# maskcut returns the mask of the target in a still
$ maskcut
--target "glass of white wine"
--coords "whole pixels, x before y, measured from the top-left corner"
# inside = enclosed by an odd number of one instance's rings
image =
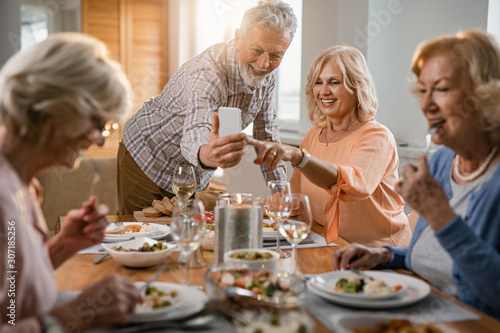
[[[286,212],[286,218],[282,218],[278,220],[279,228],[280,233],[291,243],[292,247],[293,272],[297,274],[297,269],[296,248],[299,243],[306,238],[309,233],[313,219],[312,217],[308,195],[293,193],[295,194],[285,195],[282,198],[282,203],[283,211]]]
[[[276,226],[279,226],[279,219],[286,218],[288,213],[290,213],[290,209],[284,209],[282,205],[283,205],[281,198],[285,195],[291,195],[290,185],[288,181],[282,181],[274,180],[272,181],[268,181],[266,189],[265,200],[265,206],[264,204],[266,215],[271,219],[272,219]],[[283,251],[280,247],[279,233],[276,231],[276,238],[277,244],[276,251],[280,256],[280,258],[289,258],[291,253]],[[284,204],[292,204],[288,202],[284,202]]]
[[[181,163],[177,165],[174,176],[172,186],[173,191],[177,198],[182,201],[186,201],[194,194],[196,186],[196,178],[193,166],[187,163]]]
[[[203,201],[196,199],[189,199],[185,201],[175,201],[170,227],[172,236],[183,256],[187,258],[186,263],[185,277],[186,285],[190,285],[189,272],[191,257],[194,252],[199,248],[205,234],[206,225]]]

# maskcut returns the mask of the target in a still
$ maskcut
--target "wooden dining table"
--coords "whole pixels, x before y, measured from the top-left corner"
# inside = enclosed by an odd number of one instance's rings
[[[76,254],[59,267],[56,271],[55,278],[59,291],[76,291],[83,290],[108,275],[115,274],[128,278],[134,281],[146,281],[156,272],[158,266],[140,269],[127,268],[112,259],[105,260],[96,265],[92,262],[100,254]],[[332,270],[331,256],[334,251],[349,244],[339,237],[335,242],[339,246],[334,246],[297,249],[297,271],[302,274],[316,274],[328,272]],[[458,321],[441,323],[446,327],[458,332],[500,332],[500,321],[454,299],[451,299],[433,287],[432,291],[456,303],[479,316],[478,320]],[[185,266],[178,263],[179,252],[174,252],[167,260],[171,263],[168,269],[164,271],[157,281],[183,284],[185,280],[184,273]],[[190,282],[195,285],[205,286],[204,277],[207,267],[213,264],[213,252],[201,250],[201,267],[190,269]],[[110,221],[136,222],[134,215],[114,215],[109,217]],[[316,323],[314,332],[321,333],[330,331],[318,321],[312,314],[311,317]],[[314,223],[311,229],[318,234],[324,235],[324,231],[321,225]],[[411,274],[409,272],[401,271],[401,273]]]

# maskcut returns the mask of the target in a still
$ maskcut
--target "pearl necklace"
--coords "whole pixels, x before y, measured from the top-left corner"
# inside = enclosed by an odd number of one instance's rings
[[[325,144],[325,146],[328,146],[329,143],[342,132],[348,130],[349,127],[353,124],[355,119],[353,119],[350,124],[346,127],[337,131],[336,132],[330,140],[327,140],[326,131],[326,126],[324,129]]]
[[[497,150],[497,149],[496,145],[491,151],[487,158],[485,160],[479,167],[478,169],[469,175],[468,176],[464,176],[460,173],[459,168],[459,156],[457,155],[455,156],[454,161],[454,168],[455,176],[462,181],[467,182],[474,180],[480,176],[486,169],[490,164],[496,154]]]

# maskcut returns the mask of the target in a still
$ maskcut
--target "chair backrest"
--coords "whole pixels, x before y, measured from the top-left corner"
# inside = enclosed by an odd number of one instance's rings
[[[88,199],[90,187],[94,176],[94,166],[99,171],[100,179],[95,188],[95,193],[99,199],[99,203],[107,204],[110,210],[109,214],[118,214],[117,186],[117,164],[116,157],[83,157],[78,168],[74,169],[69,169],[61,167],[56,167],[45,170],[37,176],[43,188],[43,197],[42,208],[48,227],[52,234],[60,216],[65,216],[70,209],[76,209],[81,207],[82,202]]]

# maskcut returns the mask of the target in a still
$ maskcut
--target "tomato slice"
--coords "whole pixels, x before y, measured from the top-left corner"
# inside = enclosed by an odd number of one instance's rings
[[[214,220],[214,214],[212,213],[207,212],[206,214],[205,212],[205,221],[208,222],[213,222]],[[200,221],[202,220],[201,215],[198,214],[193,217],[195,220]]]
[[[205,218],[207,222],[214,222],[214,214],[209,212],[208,212],[206,213],[205,214]]]

